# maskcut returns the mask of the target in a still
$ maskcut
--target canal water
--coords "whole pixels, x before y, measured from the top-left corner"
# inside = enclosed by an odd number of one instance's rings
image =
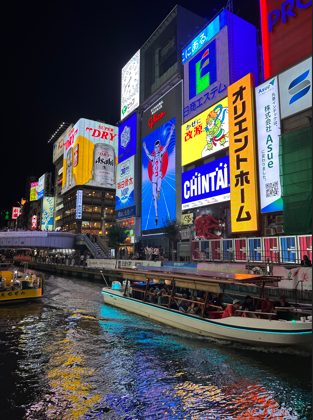
[[[31,303],[0,308],[0,419],[9,419],[183,419],[311,419],[311,355],[304,352],[285,350],[278,353],[270,348],[255,349],[242,345],[200,338],[103,304],[100,291],[104,284],[46,274],[46,291],[42,302]]]

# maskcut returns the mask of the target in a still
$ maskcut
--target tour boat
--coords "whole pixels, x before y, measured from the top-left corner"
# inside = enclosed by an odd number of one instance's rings
[[[287,308],[293,316],[291,320],[280,319],[280,312],[270,313],[263,313],[259,311],[236,311],[234,315],[225,318],[221,317],[223,310],[216,311],[216,307],[208,302],[208,298],[212,293],[216,295],[224,291],[227,285],[242,285],[246,287],[256,285],[260,288],[261,293],[264,293],[264,286],[266,282],[276,280],[266,276],[247,274],[200,272],[195,274],[169,271],[158,268],[149,271],[141,269],[131,270],[118,270],[124,280],[123,285],[117,281],[112,283],[111,287],[107,286],[102,289],[102,293],[105,303],[183,330],[203,336],[252,344],[282,346],[292,346],[309,347],[312,342],[312,321],[311,310],[299,307]],[[187,301],[201,308],[200,313],[193,314],[174,309],[172,303],[178,300]],[[168,287],[168,293],[163,295],[163,302],[154,303],[148,300],[150,293],[149,286]],[[188,289],[192,292],[194,297],[190,299],[183,298],[177,294],[177,287],[180,291]],[[202,295],[202,298],[195,297],[196,293]],[[214,310],[208,312],[206,308]]]
[[[0,303],[5,303],[25,301],[29,300],[38,299],[43,296],[43,286],[44,280],[43,275],[28,272],[10,271],[0,271]]]

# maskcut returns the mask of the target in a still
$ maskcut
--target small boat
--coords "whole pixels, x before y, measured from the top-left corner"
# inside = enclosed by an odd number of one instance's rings
[[[209,298],[213,293],[217,295],[224,291],[227,285],[238,285],[246,287],[258,286],[263,294],[265,282],[277,282],[277,278],[266,276],[251,274],[204,272],[198,272],[194,274],[157,269],[151,269],[118,270],[123,279],[123,284],[118,281],[112,282],[111,288],[107,286],[102,289],[102,293],[105,303],[149,318],[176,328],[205,336],[256,345],[311,347],[312,339],[312,313],[311,308],[300,307],[288,308],[293,317],[289,320],[282,319],[280,310],[264,313],[259,310],[247,311],[237,310],[232,316],[222,317],[224,310],[211,303]],[[177,302],[185,303],[199,310],[195,313],[181,310]],[[158,294],[160,299],[156,298],[153,287],[166,292]],[[188,290],[188,298],[184,292]],[[154,295],[154,299],[150,298]]]
[[[11,271],[0,271],[0,304],[3,303],[17,302],[29,300],[38,299],[42,297],[43,295],[44,278],[42,274],[38,274],[27,272],[20,272],[16,270],[15,271],[9,270]]]

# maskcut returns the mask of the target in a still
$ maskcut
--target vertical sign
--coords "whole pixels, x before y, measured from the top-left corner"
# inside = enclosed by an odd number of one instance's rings
[[[255,89],[256,99],[257,124],[258,144],[259,174],[260,198],[261,213],[274,212],[283,210],[283,203],[281,193],[281,189],[279,163],[279,140],[281,132],[278,94],[278,79],[275,77],[259,86]]]
[[[41,230],[46,231],[52,231],[53,229],[54,217],[54,197],[45,197],[47,196],[43,197],[42,209],[41,222]]]
[[[82,218],[82,213],[83,207],[82,209],[83,197],[83,191],[81,190],[77,190],[76,195],[76,218],[77,220],[81,220]]]
[[[121,119],[125,118],[128,115],[139,106],[140,96],[140,49],[136,53],[122,69],[121,88]]]
[[[33,215],[31,219],[31,229],[33,230],[37,229],[37,216],[35,215]]]
[[[12,220],[16,220],[18,218],[21,213],[21,208],[19,207],[12,207],[12,217],[11,215]]]
[[[252,232],[258,230],[258,204],[255,135],[254,132],[254,110],[253,85],[252,74],[250,73],[232,85],[228,87],[230,143],[229,147],[230,163],[230,182],[231,204],[231,214],[232,232]]]

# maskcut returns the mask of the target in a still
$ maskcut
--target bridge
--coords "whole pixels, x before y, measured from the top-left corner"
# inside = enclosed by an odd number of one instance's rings
[[[78,248],[82,245],[88,249],[94,258],[108,258],[108,249],[106,244],[102,241],[100,237],[95,237],[94,241],[90,240],[87,235],[67,232],[57,232],[35,231],[6,231],[4,232],[0,232],[0,249],[20,249],[24,248],[37,249],[74,249]]]
[[[47,248],[70,249],[74,249],[75,238],[75,234],[66,232],[56,232],[34,231],[6,231],[4,232],[0,232],[0,249],[17,248]]]

